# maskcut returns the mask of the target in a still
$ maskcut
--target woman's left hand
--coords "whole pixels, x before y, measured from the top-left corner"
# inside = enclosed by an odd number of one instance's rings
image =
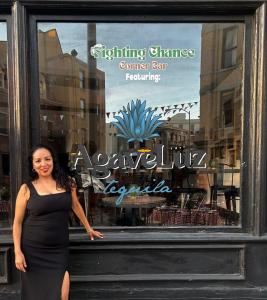
[[[103,238],[103,234],[101,232],[91,229],[92,230],[88,231],[88,233],[90,237],[91,240],[94,240],[94,237]]]

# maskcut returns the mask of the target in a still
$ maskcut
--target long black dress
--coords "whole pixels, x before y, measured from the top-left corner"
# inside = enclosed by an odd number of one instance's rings
[[[26,300],[61,300],[61,290],[64,276],[66,271],[68,271],[68,258],[69,254],[68,250],[69,242],[68,219],[71,206],[71,195],[68,191],[55,194],[43,195],[39,195],[31,182],[28,186],[30,190],[30,197],[27,203],[27,209],[22,228],[21,242],[21,246],[27,265],[26,272],[21,272],[21,299]]]

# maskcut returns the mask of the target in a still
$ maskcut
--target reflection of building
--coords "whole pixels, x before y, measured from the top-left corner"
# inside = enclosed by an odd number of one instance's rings
[[[118,147],[119,141],[116,135],[117,134],[117,130],[115,126],[111,123],[106,123],[106,153],[109,154],[114,153],[118,153]]]
[[[180,129],[184,129],[188,131],[189,129],[189,121],[187,117],[186,119],[186,113],[178,113],[173,116],[168,120],[169,124],[173,124],[174,127],[178,127]],[[199,119],[192,119],[191,117],[190,122],[191,135],[194,135],[199,129]]]
[[[178,113],[164,122],[164,123],[159,129],[161,143],[165,145],[167,152],[168,150],[168,156],[170,160],[172,157],[172,152],[181,149],[189,148],[189,141],[193,150],[194,146],[194,136],[198,133],[199,127],[199,119],[190,119],[190,126],[191,130],[189,134],[189,121],[186,117],[186,113]],[[190,133],[190,139],[188,138]]]
[[[98,151],[105,151],[105,139],[101,138],[101,135],[105,135],[105,94],[104,83],[105,81],[104,72],[97,69],[94,73],[96,77],[94,81],[94,87],[92,87],[92,81],[89,74],[91,74],[90,66],[84,62],[77,58],[77,51],[73,49],[70,53],[63,53],[56,29],[53,29],[46,32],[38,31],[40,79],[41,117],[41,134],[43,142],[58,142],[58,147],[64,152],[72,152],[76,150],[75,145],[81,143],[89,147],[89,143],[95,142],[95,146]],[[92,93],[92,90],[97,90],[97,92]]]
[[[179,129],[176,134],[175,133],[173,138],[171,135],[171,140],[175,139],[175,140],[179,142],[179,146],[188,146],[189,140],[189,125],[190,127],[190,141],[191,147],[195,148],[194,147],[194,139],[197,134],[198,134],[199,130],[199,123],[200,123],[199,119],[195,119],[191,118],[190,119],[186,118],[186,113],[179,113],[168,119],[167,125],[175,130]]]
[[[215,159],[220,163],[231,164],[237,164],[236,160],[240,160],[241,121],[241,106],[242,108],[241,97],[242,83],[243,37],[244,33],[242,24],[204,24],[202,28],[201,86],[200,95],[200,134],[196,142],[204,148],[206,148],[208,159],[214,160]]]
[[[186,119],[186,113],[178,113],[172,117],[167,120],[165,120],[163,125],[156,129],[156,132],[160,134],[160,137],[152,140],[147,140],[142,143],[136,142],[134,148],[144,147],[153,148],[155,147],[156,140],[160,143],[164,144],[166,151],[168,150],[171,158],[171,153],[175,148],[180,147],[185,148],[189,146],[189,140],[191,143],[191,148],[195,148],[194,141],[194,137],[198,134],[199,130],[199,119],[191,119],[190,122],[191,133],[190,131],[191,141],[189,138],[189,119]],[[126,140],[116,137],[117,129],[110,123],[106,123],[106,148],[107,153],[113,153],[118,152],[123,150],[127,151],[129,146]]]

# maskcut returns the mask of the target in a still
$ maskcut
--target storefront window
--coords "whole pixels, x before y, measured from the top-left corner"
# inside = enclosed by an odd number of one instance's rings
[[[238,23],[178,24],[98,23],[48,23],[40,22],[38,28],[41,141],[54,147],[59,154],[60,161],[69,173],[76,178],[79,199],[90,222],[98,226],[236,226],[240,224],[240,175],[242,102],[244,26]],[[77,218],[73,214],[70,218],[70,226],[79,226]]]
[[[8,93],[7,70],[7,30],[5,22],[0,22],[0,228],[6,227],[10,227],[11,217],[10,187],[10,177],[9,154],[9,132],[8,97]]]

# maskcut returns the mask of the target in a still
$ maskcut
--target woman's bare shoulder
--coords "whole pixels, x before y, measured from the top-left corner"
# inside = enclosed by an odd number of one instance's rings
[[[30,194],[30,190],[27,183],[23,183],[20,187],[20,188],[18,193],[23,196],[27,198],[28,198],[28,197]]]

